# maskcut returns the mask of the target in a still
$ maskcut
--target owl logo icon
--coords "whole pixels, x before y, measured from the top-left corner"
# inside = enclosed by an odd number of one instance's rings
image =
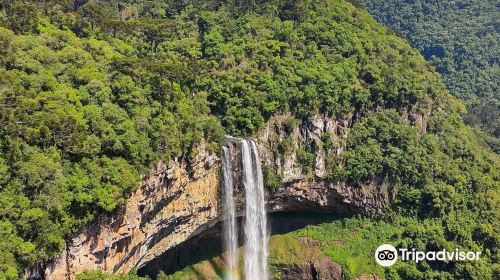
[[[397,256],[397,251],[395,247],[389,244],[384,244],[379,246],[375,252],[375,259],[378,264],[382,266],[387,267],[392,266],[397,260],[398,254]]]

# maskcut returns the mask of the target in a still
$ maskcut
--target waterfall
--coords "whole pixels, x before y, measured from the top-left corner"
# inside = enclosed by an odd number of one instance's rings
[[[241,144],[241,181],[243,185],[245,193],[245,201],[244,234],[245,238],[244,259],[244,280],[268,280],[268,245],[267,216],[265,208],[265,202],[262,169],[256,145],[253,141],[228,137],[231,142]],[[223,171],[225,200],[224,215],[224,243],[226,254],[226,262],[227,264],[225,280],[234,280],[238,279],[238,263],[237,248],[238,244],[235,211],[233,177],[234,172],[231,161],[231,145],[228,147],[223,147]]]
[[[268,280],[268,269],[267,264],[268,252],[267,221],[264,196],[262,172],[260,164],[260,159],[254,142],[247,140],[243,140],[241,153],[243,170],[243,183],[245,190],[245,223],[244,228],[246,245],[245,246],[245,254],[244,258],[245,266],[245,280]]]
[[[225,280],[235,280],[238,278],[237,255],[237,239],[236,220],[234,199],[233,190],[233,173],[229,148],[223,147],[223,170],[225,201],[225,207],[224,211],[225,215],[224,226],[224,243],[226,254],[226,262],[227,266]]]

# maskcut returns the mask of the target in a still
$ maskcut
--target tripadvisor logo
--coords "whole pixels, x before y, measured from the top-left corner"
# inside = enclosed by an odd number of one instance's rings
[[[397,260],[398,256],[396,248],[389,244],[383,244],[376,249],[375,256],[376,262],[380,265],[386,267],[392,266]]]
[[[456,249],[452,251],[449,251],[445,249],[438,251],[431,251],[425,252],[421,251],[417,251],[414,249],[409,250],[404,248],[401,248],[398,250],[393,246],[389,244],[384,244],[379,246],[375,252],[375,259],[378,264],[382,266],[387,267],[391,266],[397,261],[398,257],[398,251],[402,261],[411,261],[418,263],[425,260],[430,261],[469,261],[475,261],[479,260],[481,252],[475,252],[471,251],[467,252]]]

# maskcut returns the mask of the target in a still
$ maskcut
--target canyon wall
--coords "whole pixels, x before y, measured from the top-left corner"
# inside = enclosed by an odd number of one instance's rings
[[[121,214],[110,217],[104,217],[86,227],[67,242],[66,250],[56,259],[52,262],[40,266],[27,274],[34,276],[38,273],[42,279],[75,279],[75,275],[85,270],[93,270],[98,269],[112,273],[125,273],[135,267],[139,267],[162,253],[164,249],[171,248],[210,227],[211,223],[215,222],[219,214],[219,158],[212,154],[207,153],[201,146],[194,162],[188,165],[178,162],[174,162],[168,166],[161,162],[152,170],[150,174],[141,180],[139,189],[132,194]]]
[[[76,275],[82,271],[99,269],[111,273],[125,273],[134,268],[140,268],[163,253],[211,228],[220,221],[222,208],[221,201],[220,173],[221,161],[219,155],[207,152],[203,144],[199,145],[196,158],[189,163],[174,161],[168,165],[160,161],[150,174],[141,179],[140,186],[128,200],[124,210],[118,215],[102,218],[87,226],[67,242],[66,249],[60,256],[51,262],[40,264],[26,271],[26,277],[50,279],[75,279]],[[315,116],[295,124],[288,124],[292,116],[283,115],[272,117],[255,139],[264,166],[279,175],[282,185],[275,189],[268,189],[266,195],[267,209],[271,212],[313,212],[336,213],[381,213],[389,200],[388,187],[380,183],[374,182],[361,186],[351,186],[344,182],[336,182],[328,179],[327,155],[324,140],[329,139],[329,152],[342,153],[342,141],[346,136],[351,120],[337,120],[323,116]],[[312,170],[305,172],[303,167],[298,161],[298,150],[314,147],[314,162]],[[237,209],[241,216],[242,199],[236,199]],[[236,186],[236,196],[242,197],[242,186]],[[286,142],[288,146],[284,149],[277,146]]]

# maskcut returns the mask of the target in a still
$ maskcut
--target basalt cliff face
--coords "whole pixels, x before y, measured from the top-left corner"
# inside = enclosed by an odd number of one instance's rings
[[[140,268],[167,251],[201,234],[221,221],[222,207],[220,180],[221,161],[219,155],[207,152],[204,145],[200,145],[195,159],[188,163],[177,161],[167,164],[160,162],[149,175],[141,179],[140,186],[128,200],[123,212],[113,217],[105,217],[89,225],[68,241],[64,252],[52,262],[41,264],[25,272],[27,277],[40,277],[46,279],[75,279],[77,274],[85,270],[93,270],[98,269],[112,273],[125,273],[134,268]],[[330,139],[331,147],[335,153],[342,153],[342,143],[352,119],[338,120],[322,116],[317,116],[306,119],[294,126],[284,124],[292,117],[284,115],[273,117],[255,140],[264,165],[281,175],[283,186],[273,190],[267,190],[266,197],[268,212],[315,212],[338,213],[381,213],[389,200],[388,187],[376,182],[360,187],[351,186],[343,182],[334,182],[327,179],[328,173],[324,145],[325,139]],[[313,169],[306,174],[298,160],[297,151],[306,147],[315,147]],[[237,208],[241,216],[242,200],[237,200]],[[285,150],[277,146],[286,141],[289,147]],[[241,186],[237,186],[236,195],[241,194]],[[278,148],[283,151],[277,154]]]

